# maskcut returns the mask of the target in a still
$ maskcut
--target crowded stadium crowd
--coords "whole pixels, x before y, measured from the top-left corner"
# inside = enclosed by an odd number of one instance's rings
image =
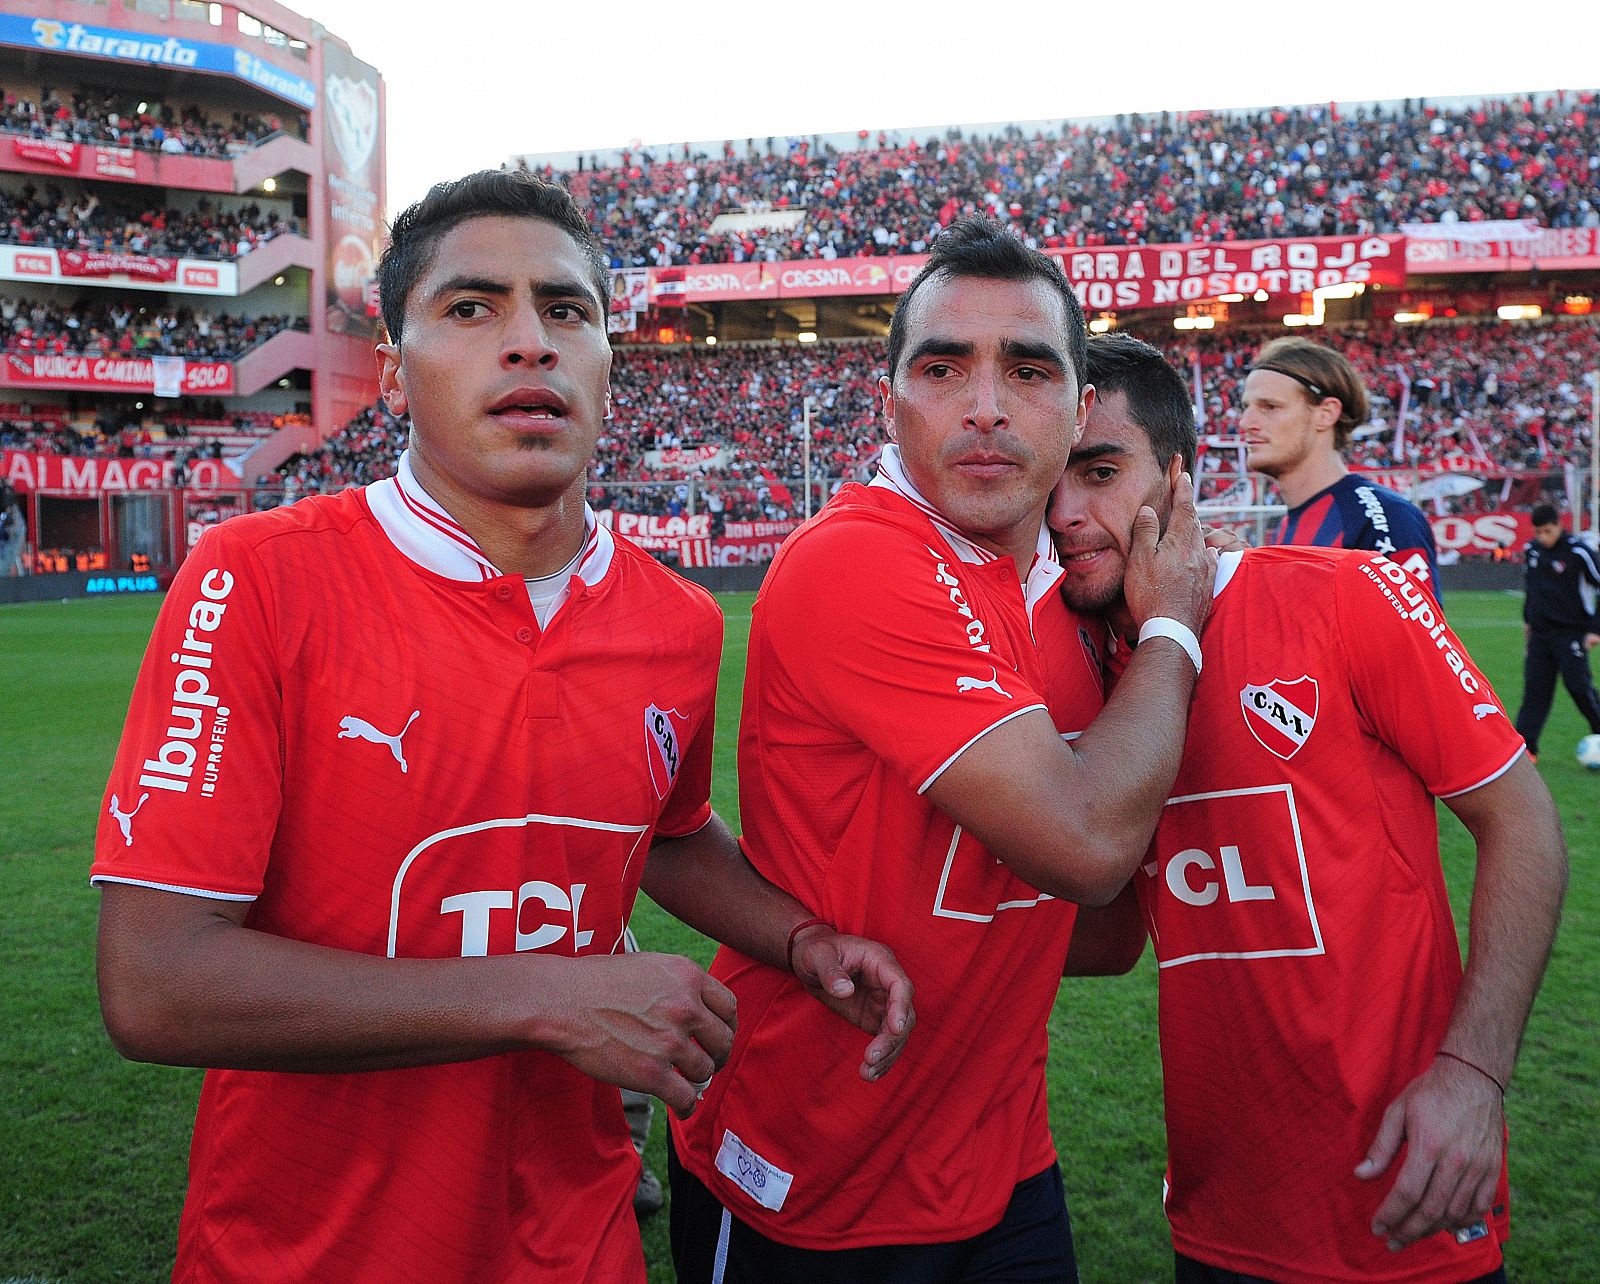
[[[286,132],[300,138],[306,137],[307,121],[303,113],[290,112],[285,116],[234,111],[224,114],[191,103],[180,106],[139,98],[130,91],[96,87],[64,89],[42,86],[35,100],[26,90],[0,86],[0,131],[42,140],[137,148],[160,153],[225,158]]]
[[[36,352],[59,355],[118,356],[132,357],[170,355],[199,360],[230,361],[287,328],[306,329],[306,320],[288,315],[244,316],[186,308],[156,309],[135,306],[122,298],[105,304],[80,301],[70,307],[0,295],[0,349],[9,352]]]
[[[300,234],[299,221],[253,203],[234,209],[221,209],[206,197],[192,211],[104,201],[86,190],[74,196],[52,183],[40,190],[29,181],[13,194],[0,189],[0,242],[60,249],[234,260],[282,233]]]
[[[618,267],[923,253],[938,229],[964,213],[984,213],[1003,221],[1034,247],[1225,240],[1395,231],[1405,222],[1531,218],[1554,228],[1600,225],[1600,114],[1594,93],[1515,97],[1466,107],[1437,107],[1417,101],[1352,109],[1324,107],[1120,117],[1109,123],[1066,123],[1045,133],[1009,126],[993,134],[967,137],[959,130],[924,138],[864,133],[853,150],[804,140],[728,142],[719,154],[626,152],[616,165],[589,164],[571,173],[539,170],[568,184]],[[752,211],[799,212],[798,223],[718,231],[712,223],[720,215]]]
[[[876,390],[887,347],[876,339],[825,344],[618,348],[612,371],[615,413],[596,449],[590,498],[597,507],[674,514],[687,502],[689,468],[650,462],[649,452],[716,445],[728,447],[725,458],[696,476],[696,498],[716,519],[777,519],[795,514],[799,503],[789,488],[802,474],[802,403],[807,395],[817,399],[812,421],[812,474],[833,482],[868,476],[883,439]],[[1585,372],[1600,364],[1600,329],[1588,322],[1495,323],[1348,330],[1324,336],[1354,361],[1371,390],[1372,416],[1349,452],[1352,464],[1372,468],[1491,465],[1540,471],[1557,469],[1575,453],[1591,412]],[[1163,346],[1179,370],[1200,369],[1202,432],[1212,444],[1204,464],[1212,476],[1201,498],[1216,498],[1239,463],[1227,445],[1237,438],[1239,386],[1260,339],[1223,334],[1171,340]],[[313,455],[294,458],[279,471],[288,498],[387,477],[405,441],[406,427],[379,404],[367,410]],[[1405,434],[1394,431],[1402,399],[1407,409]]]

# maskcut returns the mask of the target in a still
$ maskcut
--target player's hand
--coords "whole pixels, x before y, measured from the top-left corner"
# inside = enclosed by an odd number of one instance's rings
[[[605,1082],[657,1096],[683,1118],[691,1114],[714,1071],[725,1064],[731,1051],[736,1023],[736,1002],[733,993],[691,961],[681,956],[644,952],[577,959],[571,994],[555,1004],[556,1035],[546,1044],[584,1073]]]
[[[1371,1230],[1395,1251],[1439,1231],[1467,1228],[1490,1212],[1502,1167],[1504,1136],[1503,1101],[1498,1087],[1481,1072],[1453,1060],[1438,1058],[1400,1094],[1384,1114],[1377,1135],[1354,1174],[1365,1181],[1379,1178],[1404,1146],[1407,1154],[1389,1194],[1374,1216]]]
[[[1231,528],[1202,525],[1201,528],[1206,548],[1218,553],[1240,552],[1248,550],[1252,546],[1241,534]]]
[[[1148,506],[1141,507],[1135,519],[1124,584],[1125,598],[1137,625],[1157,615],[1172,618],[1188,626],[1198,636],[1209,611],[1212,597],[1217,554],[1207,549],[1196,514],[1192,478],[1183,472],[1171,487],[1171,514],[1164,532],[1160,532],[1156,511]]]
[[[1591,650],[1600,644],[1600,634],[1592,633],[1586,633],[1583,639],[1583,645],[1586,650]]]
[[[793,953],[793,972],[811,994],[831,1010],[873,1036],[858,1070],[862,1079],[871,1083],[884,1076],[898,1058],[916,1022],[912,983],[888,947],[862,938],[841,934],[820,923],[798,935]]]

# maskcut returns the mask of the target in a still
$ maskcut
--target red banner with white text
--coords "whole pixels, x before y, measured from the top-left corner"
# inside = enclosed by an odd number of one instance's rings
[[[151,393],[157,387],[153,363],[150,358],[85,356],[11,352],[0,365],[0,386],[49,388],[66,390],[85,389]],[[231,395],[235,388],[233,366],[224,362],[182,360],[183,369],[178,385],[182,395]]]
[[[1130,310],[1177,305],[1233,293],[1251,295],[1262,290],[1273,296],[1295,295],[1330,286],[1355,283],[1403,285],[1406,272],[1405,237],[1388,235],[1363,237],[1325,237],[1178,245],[1113,246],[1047,251],[1060,265],[1087,308]],[[653,300],[661,305],[662,286],[690,301],[712,302],[746,299],[899,294],[927,262],[924,254],[825,260],[707,265],[651,270]]]
[[[45,454],[8,450],[0,451],[0,475],[18,491],[63,492],[78,495],[96,495],[104,492],[145,491],[169,488],[176,484],[175,463],[172,459],[133,459]],[[182,486],[196,490],[226,490],[239,488],[241,479],[223,461],[208,459],[194,461],[183,476]]]
[[[119,252],[89,252],[68,249],[57,252],[60,273],[68,277],[104,277],[122,275],[144,280],[169,282],[176,279],[178,263],[176,258]]]
[[[1427,225],[1432,235],[1426,237],[1413,233],[1406,242],[1406,263],[1412,273],[1525,272],[1537,267],[1548,270],[1579,270],[1600,268],[1600,228],[1575,228],[1555,229],[1514,221],[1502,221],[1491,224]]]

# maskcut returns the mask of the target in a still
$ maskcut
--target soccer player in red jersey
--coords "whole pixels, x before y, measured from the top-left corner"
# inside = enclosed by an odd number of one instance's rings
[[[107,791],[92,877],[102,892],[98,974],[105,1021],[119,1049],[135,1059],[206,1066],[174,1276],[179,1281],[644,1281],[632,1200],[639,1173],[616,1085],[649,1092],[686,1114],[733,1044],[734,996],[686,959],[620,950],[636,890],[796,982],[872,1035],[856,1036],[831,1012],[817,1035],[874,1080],[891,1064],[911,1025],[908,981],[884,948],[813,925],[809,909],[755,875],[708,802],[721,624],[712,599],[599,526],[584,501],[585,473],[608,403],[607,268],[569,196],[526,175],[485,172],[437,188],[397,219],[379,272],[388,341],[378,347],[381,393],[413,431],[395,479],[227,522],[206,533],[176,577],[146,654]]]
[[[1180,1284],[1309,1284],[1385,1280],[1445,1284],[1504,1280],[1500,1247],[1507,1230],[1503,1095],[1557,924],[1567,865],[1556,809],[1497,698],[1414,576],[1372,553],[1273,547],[1224,555],[1202,640],[1203,660],[1181,770],[1145,862],[1110,908],[1080,916],[1069,971],[1126,970],[1151,938],[1157,959],[1169,1153],[1167,1200]],[[1069,604],[1106,615],[1121,638],[1133,628],[1123,593],[1130,525],[1141,505],[1159,503],[1196,448],[1185,385],[1156,350],[1124,335],[1090,341],[1089,368],[1099,396],[1050,508]],[[1477,866],[1465,976],[1438,859],[1434,798],[1445,800],[1475,838]]]
[[[1275,531],[1272,543],[1375,550],[1399,563],[1438,596],[1437,552],[1431,526],[1423,512],[1403,496],[1349,471],[1342,454],[1353,433],[1367,418],[1368,396],[1359,374],[1340,352],[1308,340],[1292,336],[1270,342],[1258,354],[1245,380],[1239,427],[1248,444],[1248,466],[1274,478],[1289,509]]]
[[[673,1126],[672,1237],[683,1284],[856,1281],[862,1284],[931,1284],[972,1279],[1075,1280],[1071,1234],[1046,1113],[1046,1030],[1076,906],[1115,895],[1144,851],[1175,769],[1195,666],[1188,653],[1212,579],[1185,479],[1174,484],[1179,516],[1157,544],[1150,510],[1131,554],[1133,608],[1153,636],[1102,713],[1098,631],[1065,609],[1043,511],[1092,396],[1083,379],[1084,321],[1077,300],[1056,266],[993,225],[976,219],[948,227],[895,313],[882,389],[890,444],[872,485],[847,487],[781,548],[754,607],[740,745],[742,840],[753,865],[837,927],[889,943],[916,983],[919,1025],[888,1086],[862,1082],[851,1059],[830,1051],[799,987],[726,947],[711,969],[738,997],[741,1023],[732,1058],[707,1091],[702,1110]]]

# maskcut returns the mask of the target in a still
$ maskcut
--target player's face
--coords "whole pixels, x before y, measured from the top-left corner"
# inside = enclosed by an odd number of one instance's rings
[[[1540,545],[1546,549],[1553,548],[1560,538],[1562,531],[1561,525],[1554,523],[1550,523],[1534,527],[1535,538]]]
[[[425,489],[453,512],[459,502],[542,509],[579,489],[603,421],[611,357],[605,321],[585,256],[567,232],[541,219],[495,216],[470,219],[447,232],[437,243],[433,261],[408,298],[402,343],[379,347],[380,385],[391,412],[412,416],[413,464]]]
[[[1331,447],[1331,428],[1338,415],[1338,400],[1331,398],[1313,404],[1302,384],[1278,371],[1255,370],[1245,379],[1239,428],[1246,441],[1248,467],[1275,478],[1295,471],[1317,452]]]
[[[1047,282],[945,277],[928,281],[911,299],[904,354],[894,380],[881,382],[888,433],[899,446],[907,473],[924,496],[970,537],[992,551],[1013,556],[1024,569],[1031,561],[1049,492],[1061,473],[1093,393],[1080,391],[1065,345],[1065,303]]]
[[[1075,610],[1091,613],[1104,612],[1120,602],[1135,517],[1142,506],[1154,507],[1163,529],[1170,514],[1172,485],[1183,464],[1177,458],[1164,467],[1153,454],[1148,435],[1129,417],[1125,393],[1117,390],[1096,400],[1081,438],[1050,501],[1048,520],[1063,567],[1062,593]]]

